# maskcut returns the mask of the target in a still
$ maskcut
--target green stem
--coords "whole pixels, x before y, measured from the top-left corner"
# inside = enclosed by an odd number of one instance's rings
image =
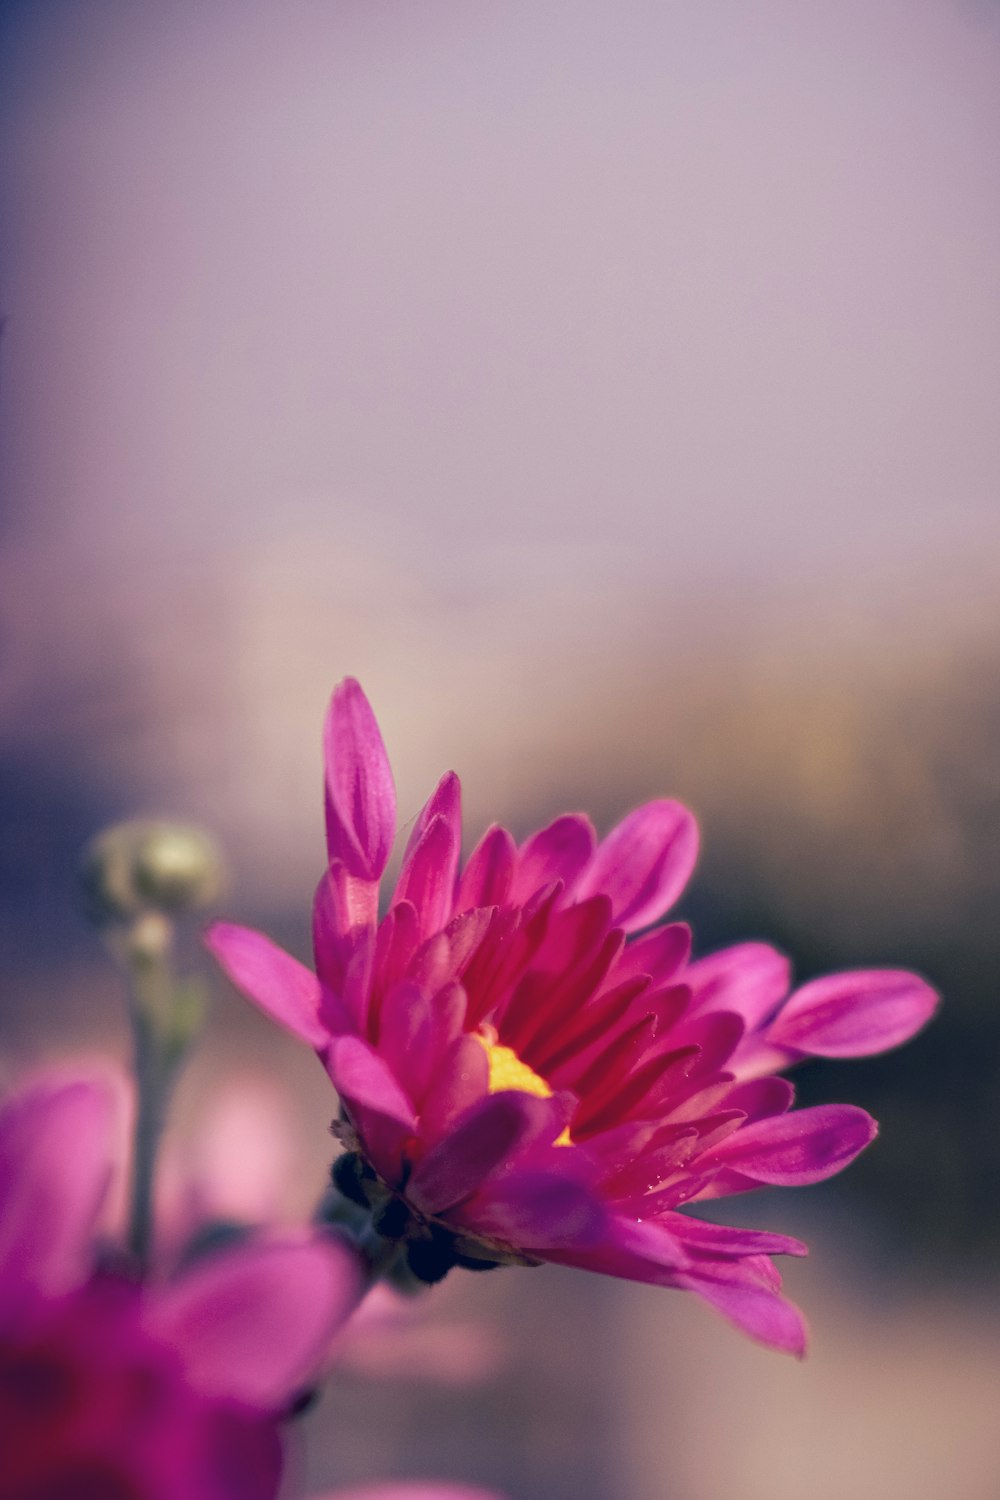
[[[156,1155],[165,1120],[167,1104],[172,1080],[164,1066],[154,1029],[140,1012],[133,1015],[135,1069],[137,1097],[133,1147],[130,1215],[128,1237],[129,1244],[143,1271],[147,1268],[151,1250],[153,1226],[153,1191]]]
[[[402,1241],[387,1240],[375,1231],[370,1221],[356,1241],[357,1247],[364,1261],[366,1272],[364,1295],[393,1268],[403,1253],[404,1245]]]
[[[129,983],[130,1011],[133,1033],[136,1109],[133,1144],[128,1243],[142,1270],[147,1270],[153,1241],[153,1195],[157,1152],[165,1123],[168,1105],[184,1050],[173,1022],[176,1005],[176,983],[171,971],[168,935],[162,943],[148,947],[140,943],[129,946],[122,956]]]

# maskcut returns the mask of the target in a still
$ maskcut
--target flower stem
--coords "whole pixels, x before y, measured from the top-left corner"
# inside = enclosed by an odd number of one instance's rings
[[[391,1271],[400,1259],[404,1249],[403,1242],[386,1239],[375,1230],[373,1225],[370,1221],[356,1241],[358,1250],[363,1259],[366,1270],[366,1292]]]
[[[176,919],[204,908],[217,894],[224,874],[221,859],[211,839],[199,829],[142,818],[117,824],[96,835],[84,850],[80,869],[85,908],[127,978],[137,1097],[129,1215],[128,1243],[142,1270],[147,1269],[153,1238],[153,1192],[156,1156],[172,1089],[184,1055],[204,1024],[205,994],[196,980],[177,981],[172,961]]]
[[[148,1268],[153,1232],[153,1192],[156,1156],[165,1120],[167,1106],[173,1080],[172,1071],[165,1068],[161,1048],[147,1017],[135,1008],[133,1014],[134,1058],[137,1097],[133,1147],[128,1243],[142,1270]]]
[[[133,926],[117,951],[128,981],[136,1090],[136,1109],[133,1144],[128,1243],[142,1271],[147,1270],[153,1242],[153,1203],[156,1159],[173,1088],[189,1042],[199,1028],[201,1019],[199,997],[193,989],[178,984],[171,964],[172,925],[165,917],[149,914]]]

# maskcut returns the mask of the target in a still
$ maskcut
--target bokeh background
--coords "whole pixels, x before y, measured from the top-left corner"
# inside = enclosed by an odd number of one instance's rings
[[[463,774],[471,833],[498,817],[522,833],[561,810],[587,807],[601,827],[650,794],[679,794],[700,813],[705,852],[686,904],[701,951],[741,937],[770,937],[793,954],[800,975],[881,962],[920,968],[947,994],[941,1019],[904,1054],[801,1073],[805,1100],[852,1099],[881,1117],[883,1139],[842,1181],[755,1204],[758,1221],[809,1238],[814,1255],[787,1278],[813,1320],[814,1350],[804,1367],[752,1347],[690,1299],[552,1269],[452,1278],[415,1321],[359,1341],[306,1429],[302,1485],[421,1472],[497,1484],[518,1500],[995,1500],[999,1483],[1000,839],[1000,422],[1000,10],[988,0],[698,0],[284,0],[23,0],[0,6],[0,882],[2,1068],[9,1077],[48,1053],[126,1052],[118,984],[77,912],[73,873],[80,844],[110,818],[156,812],[204,821],[227,847],[232,873],[224,910],[306,951],[308,901],[321,861],[319,723],[333,682],[357,674],[375,703],[394,760],[404,821],[449,765]],[[303,1212],[325,1172],[331,1103],[317,1066],[220,985],[210,1038],[185,1081],[171,1150],[187,1171],[213,1171],[269,1212]]]

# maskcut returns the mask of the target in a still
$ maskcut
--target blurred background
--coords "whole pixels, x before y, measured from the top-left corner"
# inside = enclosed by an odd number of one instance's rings
[[[994,1397],[1000,1381],[1000,1002],[1000,616],[1000,279],[1000,9],[990,0],[843,0],[837,6],[738,0],[425,0],[8,0],[0,9],[0,912],[3,1071],[10,1076],[48,1054],[127,1050],[118,983],[76,909],[78,848],[107,820],[145,812],[203,821],[225,845],[233,873],[224,909],[306,953],[310,893],[322,863],[319,729],[330,687],[346,672],[361,678],[381,718],[407,821],[445,767],[462,773],[471,838],[496,817],[522,833],[560,811],[586,807],[602,828],[646,796],[678,794],[700,815],[705,852],[685,906],[700,952],[742,937],[771,938],[793,955],[800,976],[875,963],[917,967],[946,992],[940,1021],[899,1056],[801,1072],[802,1098],[859,1102],[882,1119],[882,1140],[842,1181],[753,1204],[756,1221],[808,1238],[814,1254],[787,1277],[813,1324],[813,1353],[803,1367],[753,1347],[689,1298],[551,1269],[452,1279],[380,1355],[349,1358],[307,1427],[302,1485],[421,1472],[499,1485],[516,1500],[888,1500],[995,1500],[1000,1456]],[[281,1189],[268,1212],[304,1212],[324,1176],[331,1102],[318,1066],[221,985],[209,1040],[185,1079],[172,1150],[192,1167],[215,1139],[232,1173],[260,1159]]]

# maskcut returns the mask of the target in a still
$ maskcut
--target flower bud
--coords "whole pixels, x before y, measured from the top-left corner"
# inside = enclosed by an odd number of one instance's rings
[[[80,871],[88,914],[96,925],[133,924],[146,913],[154,912],[172,916],[203,909],[216,899],[223,885],[222,859],[210,838],[197,828],[149,820],[134,820],[112,826],[95,837],[85,849]]]
[[[222,860],[214,843],[200,829],[162,823],[149,825],[138,843],[135,862],[136,886],[149,905],[168,912],[201,910],[217,899],[223,884]]]

